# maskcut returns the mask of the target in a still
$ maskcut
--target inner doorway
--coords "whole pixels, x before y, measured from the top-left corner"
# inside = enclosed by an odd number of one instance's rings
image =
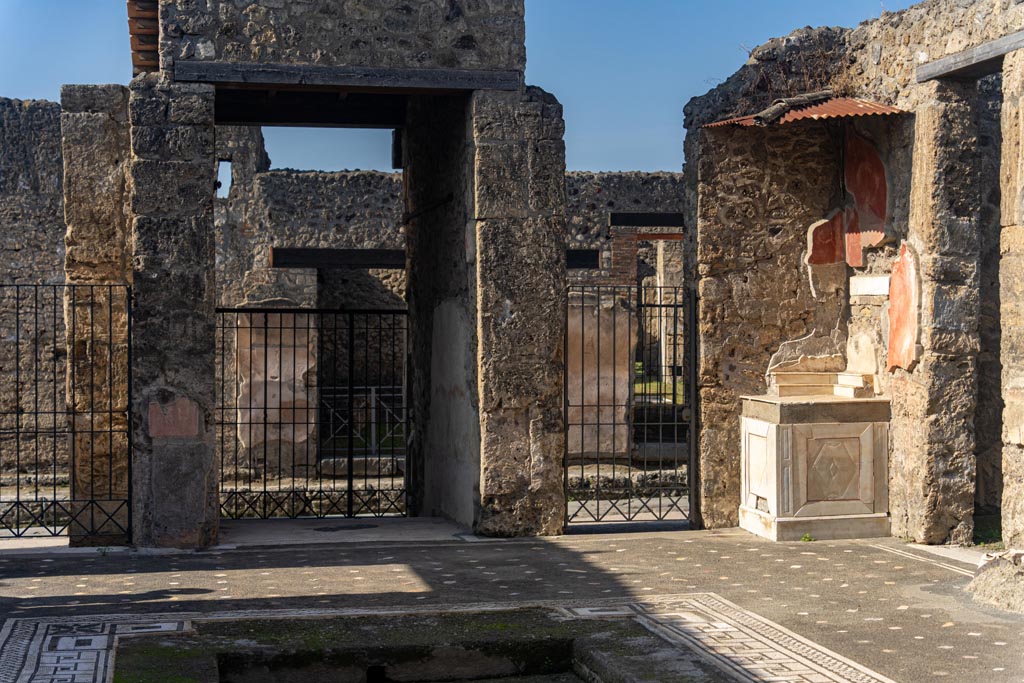
[[[591,523],[689,521],[696,456],[696,431],[695,302],[692,290],[681,283],[682,263],[659,258],[656,266],[646,262],[641,248],[635,284],[607,284],[591,281],[569,285],[567,298],[564,389],[566,434],[565,477],[567,526]]]
[[[217,310],[217,444],[220,466],[220,500],[222,517],[233,519],[249,518],[405,515],[408,408],[406,385],[407,317],[405,309],[380,310],[285,308],[222,308]]]

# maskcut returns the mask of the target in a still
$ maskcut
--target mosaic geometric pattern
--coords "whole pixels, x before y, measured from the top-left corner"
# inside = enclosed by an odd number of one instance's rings
[[[180,614],[16,619],[7,620],[0,631],[0,683],[107,683],[112,677],[112,655],[119,637],[152,633],[182,632],[190,630],[193,621],[227,621],[251,619],[432,614],[499,611],[532,607],[551,609],[562,619],[633,619],[670,642],[700,654],[706,661],[738,680],[751,683],[770,681],[781,683],[890,683],[894,682],[714,594],[706,593],[686,595],[668,595],[641,601],[626,599],[591,600],[574,602],[480,603],[441,607],[362,609],[289,610],[262,610]]]

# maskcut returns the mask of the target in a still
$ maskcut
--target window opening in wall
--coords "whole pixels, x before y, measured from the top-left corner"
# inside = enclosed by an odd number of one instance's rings
[[[265,126],[263,131],[267,153],[272,161],[271,170],[282,169],[333,172],[347,170],[373,170],[390,172],[394,169],[392,156],[393,128],[374,129],[303,127],[275,127]]]
[[[230,161],[224,160],[219,160],[217,170],[217,190],[216,194],[217,198],[224,199],[228,198],[232,183],[232,165]]]

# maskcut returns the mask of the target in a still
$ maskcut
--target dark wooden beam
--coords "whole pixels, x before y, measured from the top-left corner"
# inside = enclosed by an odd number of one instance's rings
[[[566,249],[566,265],[567,269],[596,269],[600,268],[600,251],[597,249]]]
[[[315,268],[319,269],[348,268],[404,269],[406,264],[405,250],[399,249],[355,249],[283,248],[271,247],[270,268]]]
[[[614,212],[609,214],[609,226],[614,227],[683,227],[685,216],[681,213],[647,212],[626,213]]]
[[[522,74],[516,71],[469,70],[463,69],[424,69],[322,66],[314,65],[291,65],[179,60],[175,64],[175,81],[235,84],[258,84],[272,86],[310,86],[373,90],[385,89],[398,92],[437,91],[459,92],[485,89],[492,90],[517,90],[522,82]]]
[[[225,88],[217,88],[215,106],[215,123],[223,125],[328,126],[370,128],[396,128],[405,125],[407,101],[406,95],[326,92],[279,91]]]
[[[392,134],[391,162],[393,169],[403,169],[404,165],[403,142],[403,130],[397,127]]]
[[[1020,31],[946,57],[918,66],[916,73],[916,81],[920,83],[939,78],[964,79],[976,79],[1001,71],[1003,59],[1006,54],[1024,48],[1024,31]]]

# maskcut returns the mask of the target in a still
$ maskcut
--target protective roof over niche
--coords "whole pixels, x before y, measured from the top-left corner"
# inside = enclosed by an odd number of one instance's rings
[[[727,119],[704,125],[705,128],[721,127],[730,125],[747,127],[758,126],[781,125],[798,121],[835,119],[877,115],[891,115],[907,113],[902,110],[888,105],[856,98],[833,96],[832,91],[821,91],[789,98],[776,100],[772,105],[763,111],[752,115]]]

